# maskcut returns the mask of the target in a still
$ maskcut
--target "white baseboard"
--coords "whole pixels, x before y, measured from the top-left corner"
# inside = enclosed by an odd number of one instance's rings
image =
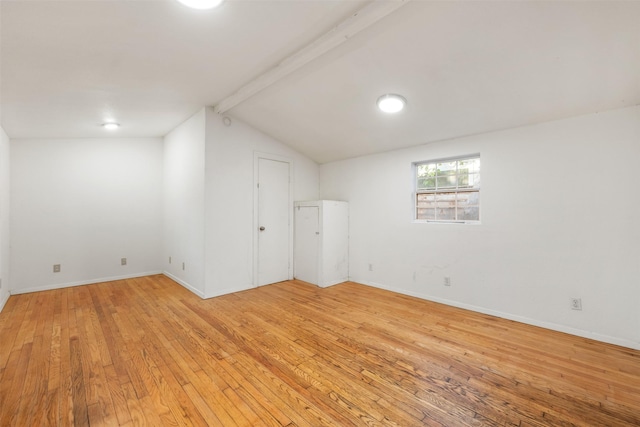
[[[204,293],[198,289],[189,284],[189,283],[182,280],[177,277],[166,271],[163,271],[162,274],[166,276],[172,280],[176,282],[187,289],[201,298],[205,299]]]
[[[66,288],[70,287],[101,283],[147,276],[153,275],[162,274],[162,271],[153,271],[149,272],[145,272],[133,274],[132,275],[116,276],[101,278],[72,282],[48,285],[19,289],[13,289],[9,291],[12,295],[36,292]]]
[[[563,325],[539,320],[494,310],[446,299],[435,297],[429,295],[391,287],[378,283],[353,279],[355,282],[382,289],[426,300],[472,311],[490,315],[534,326],[565,333],[572,335],[629,348],[636,350],[640,350],[640,343],[622,338],[610,336],[593,332],[570,327]]]

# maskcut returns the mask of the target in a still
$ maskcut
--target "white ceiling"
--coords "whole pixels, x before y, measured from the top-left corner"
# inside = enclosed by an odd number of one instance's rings
[[[227,112],[304,153],[320,163],[434,141],[640,104],[640,1],[426,1],[415,0]],[[118,136],[162,136],[205,105],[215,105],[366,5],[367,1],[295,0],[227,0],[221,9],[206,12],[189,10],[172,0],[140,1],[41,1],[0,1],[1,125],[11,138],[42,137],[101,137],[107,134],[99,125],[109,117],[123,124]],[[408,99],[408,109],[397,115],[384,115],[375,109],[375,98],[386,92],[398,92]]]

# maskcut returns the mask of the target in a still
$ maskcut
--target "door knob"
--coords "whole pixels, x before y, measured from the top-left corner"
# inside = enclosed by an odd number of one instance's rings
[[[265,229],[265,227],[264,226],[260,226],[259,230],[262,231],[266,230]]]

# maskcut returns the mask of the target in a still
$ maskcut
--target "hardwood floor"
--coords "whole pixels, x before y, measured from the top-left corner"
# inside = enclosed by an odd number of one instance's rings
[[[286,282],[203,301],[162,275],[10,297],[0,317],[0,426],[97,425],[301,426],[556,426],[640,426],[640,352],[558,333],[351,283],[322,289],[300,282]]]

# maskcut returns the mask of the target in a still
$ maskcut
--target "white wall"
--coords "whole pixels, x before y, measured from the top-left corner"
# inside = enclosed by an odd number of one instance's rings
[[[164,244],[162,264],[166,274],[200,296],[204,297],[205,284],[204,275],[204,206],[205,184],[205,110],[204,108],[164,137],[164,182],[163,186],[164,198]]]
[[[206,247],[206,297],[252,288],[254,284],[253,272],[254,238],[254,152],[261,152],[289,158],[293,161],[294,200],[314,200],[318,198],[318,187],[319,171],[316,163],[285,145],[233,118],[230,126],[225,126],[221,117],[208,107],[207,111],[206,152],[206,221],[205,225]]]
[[[320,169],[321,198],[350,201],[350,279],[363,283],[604,341],[640,349],[640,220],[640,199],[637,192],[640,151],[640,107],[635,107],[443,142],[322,165]],[[412,223],[412,162],[480,152],[482,165],[481,225]],[[570,298],[582,298],[583,311],[570,310]],[[443,286],[443,276],[451,276],[451,287]]]
[[[9,296],[10,278],[10,177],[10,142],[8,137],[2,128],[0,128],[0,277],[1,281],[0,288],[0,311],[2,310]]]
[[[161,238],[162,140],[157,138],[115,139],[59,139],[11,140],[11,243],[11,293],[17,293],[82,284],[161,272],[160,257]],[[53,273],[53,264],[61,264],[61,272]],[[126,256],[128,264],[122,267],[119,260]]]

